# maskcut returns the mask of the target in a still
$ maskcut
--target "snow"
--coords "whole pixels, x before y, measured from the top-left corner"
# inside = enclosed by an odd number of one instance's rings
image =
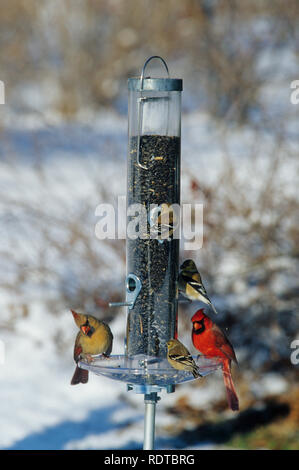
[[[264,377],[257,382],[252,382],[251,389],[254,394],[257,398],[262,398],[270,395],[273,396],[278,396],[283,393],[287,391],[288,387],[288,383],[281,375],[273,373],[269,373]]]
[[[5,334],[5,363],[1,367],[2,386],[0,393],[0,414],[1,418],[0,449],[119,449],[142,448],[143,432],[143,396],[131,393],[129,399],[124,402],[121,398],[125,391],[124,384],[90,374],[88,385],[70,386],[70,381],[74,368],[71,349],[62,355],[57,354],[53,338],[56,332],[56,320],[46,309],[42,302],[33,302],[29,318],[19,320],[14,331]],[[161,404],[158,405],[157,428],[165,427],[176,421],[165,413],[165,407],[170,406],[185,392],[185,387],[180,387],[177,393],[168,395],[163,392]],[[75,337],[76,331],[70,312],[61,312],[59,320],[67,341]],[[122,335],[124,331],[124,325],[120,328],[121,323],[118,319],[110,324],[115,337],[115,347],[113,352],[122,352]],[[194,404],[200,396],[201,402],[208,401],[211,392],[207,389],[203,393],[197,389]]]
[[[31,437],[27,443],[26,436],[35,435],[38,448],[54,444],[44,442],[39,436],[56,428],[61,422],[69,420],[75,423],[81,422],[87,419],[88,415],[109,397],[110,404],[116,403],[119,390],[109,381],[103,380],[103,387],[99,387],[95,377],[91,377],[88,386],[83,389],[69,386],[70,380],[74,365],[71,360],[71,354],[60,358],[55,349],[53,338],[55,331],[55,319],[47,312],[42,304],[33,303],[29,319],[19,321],[15,332],[5,335],[5,363],[1,368],[1,374],[5,387],[2,387],[0,412],[2,423],[0,437],[0,448],[30,448],[30,442],[36,442]],[[59,320],[64,329],[64,325],[68,323],[73,337],[76,333],[71,315],[64,313]],[[58,434],[55,442],[59,442]]]

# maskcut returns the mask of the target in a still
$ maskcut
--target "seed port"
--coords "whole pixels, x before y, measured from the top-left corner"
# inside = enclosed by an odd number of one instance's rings
[[[126,301],[118,302],[111,302],[109,303],[109,307],[123,307],[125,306],[129,308],[129,309],[133,309],[137,298],[141,290],[142,286],[142,284],[140,280],[137,276],[133,274],[129,274],[126,279],[126,290],[127,294],[126,297]]]
[[[127,291],[132,293],[133,292],[136,290],[137,286],[137,284],[136,279],[129,275],[127,279]]]
[[[141,290],[142,286],[142,284],[139,278],[135,274],[129,273],[126,279],[126,290],[127,294],[126,297],[126,301],[130,303],[129,308],[129,309],[133,309],[137,298]]]

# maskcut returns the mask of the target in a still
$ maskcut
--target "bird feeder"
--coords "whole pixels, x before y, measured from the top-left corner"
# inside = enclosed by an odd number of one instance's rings
[[[142,286],[133,306],[129,309],[127,327],[127,355],[145,354],[156,357],[166,357],[167,351],[166,342],[176,335],[177,300],[176,288],[179,260],[179,239],[175,236],[179,229],[179,212],[172,209],[180,206],[180,164],[181,102],[182,80],[170,78],[166,63],[161,59],[166,69],[167,78],[149,78],[144,76],[145,69],[151,58],[146,61],[140,78],[129,79],[129,129],[127,183],[128,223],[134,227],[134,210],[139,208],[141,212],[138,237],[127,237],[127,288],[138,293],[138,285]]]
[[[195,379],[190,371],[173,369],[167,360],[167,340],[177,337],[177,313],[179,301],[177,283],[179,265],[180,193],[181,105],[182,79],[170,77],[166,62],[160,56],[151,56],[145,63],[140,77],[128,79],[129,99],[127,182],[127,273],[125,289],[126,297],[123,302],[111,303],[111,307],[127,307],[127,323],[124,355],[111,356],[108,358],[96,357],[92,363],[80,362],[79,366],[101,375],[127,383],[127,389],[145,395],[144,449],[154,449],[154,437],[155,408],[159,393],[164,389],[169,393],[174,392],[176,384]],[[207,375],[221,366],[218,360],[201,356],[195,359],[202,376]],[[166,77],[153,78],[145,75],[146,66],[153,59],[160,60],[165,69]]]

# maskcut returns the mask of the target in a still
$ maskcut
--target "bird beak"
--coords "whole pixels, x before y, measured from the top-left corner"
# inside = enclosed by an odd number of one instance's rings
[[[80,328],[82,332],[83,332],[86,336],[89,330],[89,326],[81,326]]]
[[[83,334],[89,337],[91,337],[91,336],[93,333],[95,329],[91,326],[88,324],[86,325],[84,325],[80,326],[80,330],[84,333]]]

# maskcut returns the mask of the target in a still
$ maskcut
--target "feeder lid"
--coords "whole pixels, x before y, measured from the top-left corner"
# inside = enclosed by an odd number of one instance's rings
[[[169,71],[168,67],[164,59],[159,56],[155,55],[148,58],[144,63],[140,77],[135,77],[128,79],[128,89],[132,91],[182,91],[183,87],[183,80],[178,78],[170,78]],[[161,61],[165,68],[168,76],[167,78],[157,78],[145,77],[145,70],[149,62],[153,60],[153,59],[157,59]]]
[[[145,77],[143,80],[143,87],[142,84],[142,80],[140,77],[128,78],[128,89],[131,91],[182,91],[183,87],[183,80],[178,78],[151,78]]]

